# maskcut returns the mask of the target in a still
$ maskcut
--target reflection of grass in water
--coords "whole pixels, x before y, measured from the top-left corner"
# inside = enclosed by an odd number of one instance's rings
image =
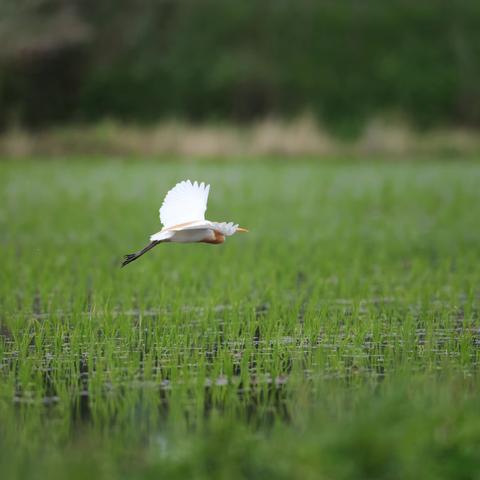
[[[437,478],[472,472],[478,458],[477,355],[480,334],[478,321],[480,168],[475,164],[331,165],[160,165],[141,163],[59,163],[1,165],[0,241],[2,245],[0,359],[0,465],[7,478],[45,476],[56,478],[91,476],[138,478],[242,477],[355,478]],[[212,182],[208,219],[235,221],[250,228],[250,235],[231,237],[224,246],[162,245],[125,269],[118,268],[121,255],[144,244],[159,227],[156,212],[168,187],[185,177]]]

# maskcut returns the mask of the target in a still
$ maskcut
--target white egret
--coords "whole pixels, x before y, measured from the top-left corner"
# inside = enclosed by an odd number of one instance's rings
[[[210,187],[204,183],[193,182],[186,180],[177,184],[167,193],[160,209],[160,220],[163,226],[162,230],[150,236],[150,243],[143,249],[135,253],[126,255],[123,262],[122,267],[132,262],[157,245],[166,242],[222,244],[226,237],[238,232],[247,232],[248,230],[240,227],[232,222],[212,222],[205,219],[205,215]]]

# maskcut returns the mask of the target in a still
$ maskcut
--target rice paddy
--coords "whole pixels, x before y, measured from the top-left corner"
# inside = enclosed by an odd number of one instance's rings
[[[122,478],[127,479],[190,478],[479,478],[480,446],[480,315],[480,164],[472,162],[330,163],[260,161],[243,163],[155,163],[151,161],[47,161],[0,163],[0,241],[2,256],[0,274],[0,469],[3,478]],[[235,222],[250,229],[250,234],[230,237],[224,245],[160,245],[126,268],[119,268],[122,255],[145,246],[149,235],[159,230],[158,208],[168,188],[184,178],[212,183],[207,219]]]

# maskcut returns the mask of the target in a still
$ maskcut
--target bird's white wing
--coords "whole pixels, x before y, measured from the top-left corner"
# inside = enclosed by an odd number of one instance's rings
[[[174,232],[190,230],[208,229],[212,229],[213,223],[207,220],[201,220],[197,221],[192,221],[185,223],[178,224],[163,230]]]
[[[190,222],[197,221],[203,221],[207,205],[208,197],[210,186],[203,183],[194,182],[193,185],[190,179],[179,183],[168,192],[160,208],[160,220],[165,228]]]

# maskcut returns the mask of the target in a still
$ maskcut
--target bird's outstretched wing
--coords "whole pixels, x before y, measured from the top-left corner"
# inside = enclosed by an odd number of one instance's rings
[[[210,186],[203,183],[194,182],[193,185],[190,179],[179,183],[168,192],[160,208],[160,220],[164,227],[166,228],[195,221],[204,221]]]

